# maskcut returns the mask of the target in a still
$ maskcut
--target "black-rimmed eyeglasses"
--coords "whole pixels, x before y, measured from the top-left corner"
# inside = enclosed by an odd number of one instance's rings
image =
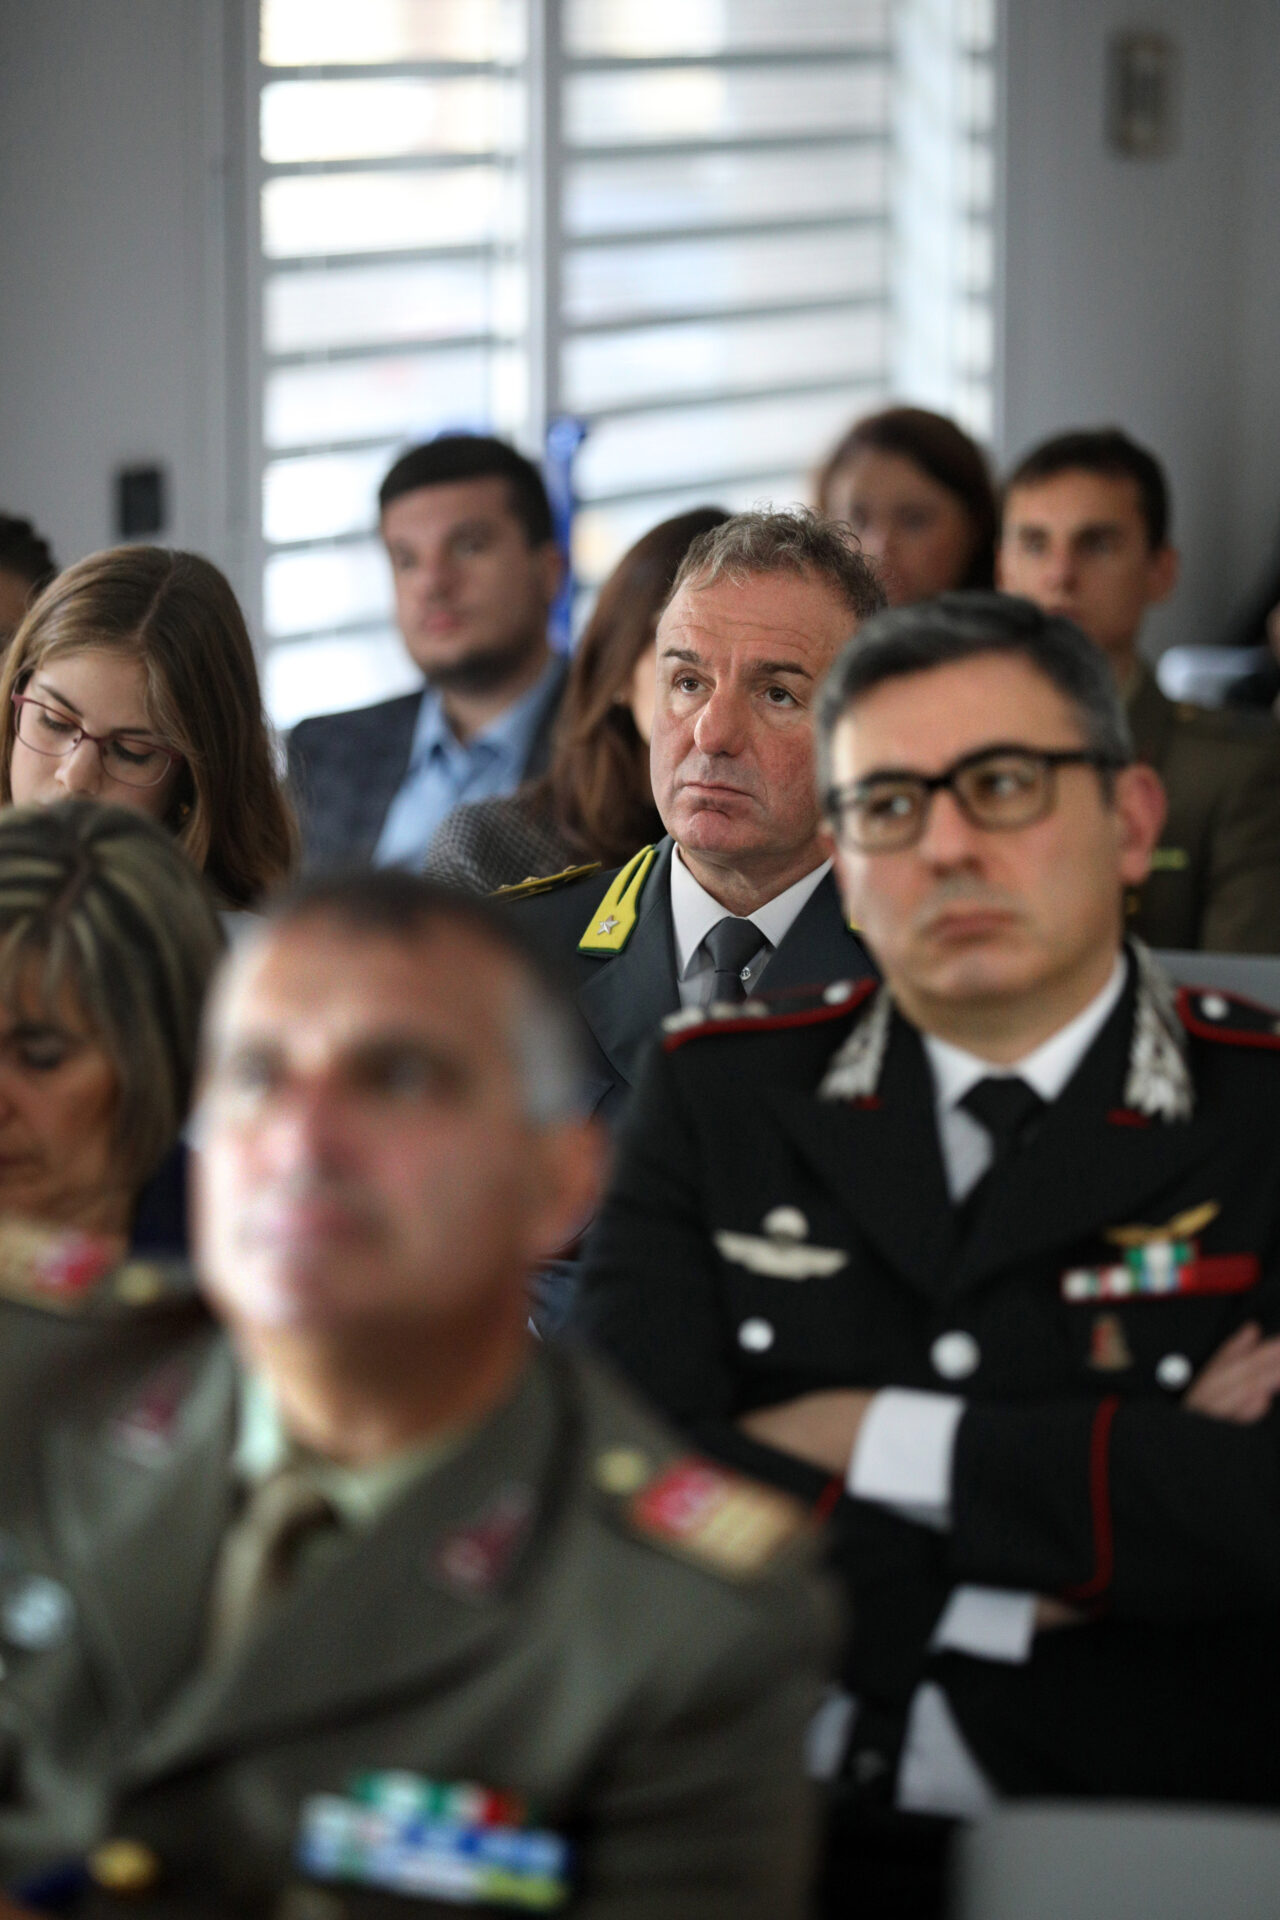
[[[16,737],[27,749],[49,757],[64,757],[73,753],[84,739],[96,746],[104,770],[111,779],[125,785],[141,788],[157,785],[184,756],[144,737],[118,732],[99,737],[88,732],[69,713],[16,692],[12,697]]]
[[[934,796],[943,789],[950,792],[964,817],[979,829],[1005,832],[1033,825],[1051,813],[1056,800],[1057,772],[1062,766],[1085,765],[1102,772],[1117,772],[1124,763],[1113,756],[1085,749],[1045,750],[1001,743],[964,755],[938,775],[929,776],[905,770],[877,772],[847,787],[830,789],[824,800],[836,841],[848,849],[871,853],[905,850],[918,842],[924,831]]]

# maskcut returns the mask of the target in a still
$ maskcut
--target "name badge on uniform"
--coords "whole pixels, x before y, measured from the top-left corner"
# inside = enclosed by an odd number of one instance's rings
[[[303,1802],[296,1853],[298,1866],[309,1876],[452,1902],[546,1913],[562,1906],[569,1896],[570,1846],[560,1835],[524,1826],[520,1802],[471,1783],[441,1784],[410,1773],[369,1771],[350,1781],[348,1795],[317,1794]]]

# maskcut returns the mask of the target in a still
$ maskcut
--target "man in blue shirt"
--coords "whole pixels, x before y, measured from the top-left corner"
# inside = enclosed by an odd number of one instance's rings
[[[509,792],[545,764],[550,732],[563,686],[565,666],[547,644],[547,617],[564,573],[545,489],[537,469],[507,443],[485,436],[449,433],[405,453],[392,467],[379,490],[380,530],[391,563],[398,624],[410,656],[426,677],[425,690],[362,709],[305,719],[289,739],[289,771],[302,822],[305,864],[313,869],[364,862],[420,867],[432,834],[456,804]]]

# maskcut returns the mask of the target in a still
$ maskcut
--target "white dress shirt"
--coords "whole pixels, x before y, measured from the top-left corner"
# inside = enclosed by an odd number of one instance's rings
[[[671,902],[678,987],[682,1006],[703,1006],[712,995],[715,967],[704,944],[707,933],[730,911],[703,888],[686,866],[677,845],[670,864]],[[761,949],[752,959],[744,977],[744,988],[750,994],[771,956],[830,869],[828,860],[747,916],[761,933]]]
[[[888,1388],[875,1395],[861,1426],[846,1478],[850,1494],[888,1506],[915,1522],[945,1531],[950,1525],[954,1437],[966,1404],[961,1396]],[[988,1077],[1019,1076],[1049,1104],[1060,1095],[1113,1010],[1124,988],[1127,962],[1119,955],[1106,985],[1078,1015],[1019,1062],[997,1066],[932,1035],[921,1035],[934,1080],[936,1121],[949,1195],[958,1205],[992,1164],[993,1145],[987,1130],[959,1103],[978,1081]],[[941,1687],[926,1681],[912,1701],[898,1782],[899,1807],[974,1818],[994,1803],[995,1795],[963,1740]],[[1017,1664],[1028,1659],[1034,1635],[1035,1595],[963,1585],[952,1592],[935,1629],[931,1646]]]

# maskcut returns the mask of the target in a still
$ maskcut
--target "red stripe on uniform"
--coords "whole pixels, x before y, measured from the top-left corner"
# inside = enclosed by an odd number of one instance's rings
[[[1111,1430],[1120,1402],[1118,1396],[1112,1396],[1100,1403],[1094,1420],[1090,1444],[1090,1498],[1095,1546],[1095,1565],[1093,1575],[1083,1584],[1064,1590],[1064,1598],[1075,1601],[1091,1600],[1102,1594],[1110,1584],[1114,1574],[1114,1539],[1109,1484],[1109,1451]]]
[[[859,984],[847,998],[832,1006],[825,1005],[793,1013],[772,1015],[750,1015],[740,1018],[715,1018],[664,1036],[663,1051],[675,1051],[689,1039],[706,1037],[710,1035],[750,1032],[757,1033],[792,1029],[844,1017],[859,1006],[880,984],[879,980],[871,979]]]
[[[1176,997],[1177,1012],[1185,1027],[1198,1037],[1229,1045],[1259,1048],[1266,1050],[1280,1050],[1280,1033],[1275,1032],[1275,1015],[1273,1011],[1238,995],[1221,995],[1229,1007],[1240,1006],[1252,1013],[1261,1014],[1271,1023],[1269,1030],[1252,1030],[1226,1026],[1206,1020],[1196,1011],[1195,1000],[1203,990],[1181,988]]]

